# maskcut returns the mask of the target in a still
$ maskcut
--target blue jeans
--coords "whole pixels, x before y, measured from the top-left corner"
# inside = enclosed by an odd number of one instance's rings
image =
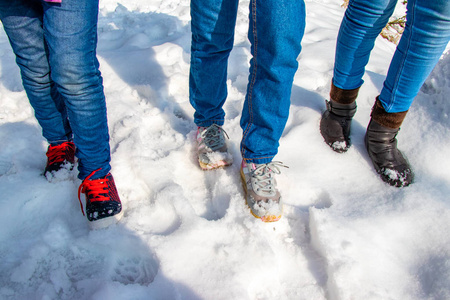
[[[241,126],[243,130],[243,137],[241,143],[241,151],[243,159],[256,163],[269,163],[277,153],[280,139],[289,114],[290,98],[293,78],[298,66],[297,57],[302,49],[300,43],[303,36],[305,24],[305,6],[303,0],[250,0],[250,23],[248,36],[251,43],[251,54],[249,82],[241,119]],[[226,82],[228,57],[233,46],[238,0],[191,0],[192,34],[190,81],[190,101],[195,110],[194,119],[196,125],[205,127],[214,124],[223,125],[225,114],[222,108],[227,96]]]
[[[391,62],[379,99],[387,112],[402,112],[408,110],[424,82],[438,61],[450,39],[450,0],[408,0],[407,7],[407,18],[406,27]],[[363,82],[362,77],[376,38],[388,21],[394,10],[397,0],[351,0],[340,27],[337,44],[333,82],[336,87],[347,90],[360,87]]]
[[[20,69],[24,87],[37,119],[43,131],[43,135],[50,144],[56,144],[73,139],[77,148],[76,153],[78,160],[79,178],[84,180],[92,171],[102,168],[94,175],[96,179],[105,175],[110,171],[110,152],[105,99],[102,80],[96,55],[98,7],[98,0],[63,0],[61,4],[49,3],[38,0],[0,0],[0,17],[16,57],[16,61]]]

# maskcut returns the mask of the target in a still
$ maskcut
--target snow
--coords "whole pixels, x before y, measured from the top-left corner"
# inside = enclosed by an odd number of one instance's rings
[[[205,172],[200,170],[194,151],[196,127],[193,123],[193,110],[188,101],[188,82],[190,49],[189,0],[134,0],[121,3],[110,0],[101,0],[98,52],[107,100],[112,154],[112,170],[125,210],[121,222],[102,230],[91,230],[80,211],[77,195],[79,183],[75,170],[49,182],[43,175],[46,145],[22,87],[19,73],[5,33],[0,31],[0,202],[0,299],[293,299],[336,300],[359,299],[450,299],[450,139],[450,101],[450,55],[444,56],[422,89],[408,114],[398,137],[399,147],[411,162],[416,175],[414,185],[400,189],[388,186],[379,179],[364,148],[363,139],[372,105],[382,86],[395,45],[383,39],[377,40],[358,99],[358,111],[352,125],[352,147],[344,154],[334,153],[324,142],[319,132],[319,122],[331,80],[337,31],[344,12],[340,0],[307,0],[307,26],[293,88],[290,116],[276,158],[290,167],[276,177],[284,200],[284,214],[279,222],[267,224],[253,217],[245,203],[239,175],[239,142],[242,134],[239,123],[248,74],[249,46],[247,39],[248,0],[240,2],[234,49],[229,60],[229,96],[225,106],[228,143],[235,163],[228,168]]]

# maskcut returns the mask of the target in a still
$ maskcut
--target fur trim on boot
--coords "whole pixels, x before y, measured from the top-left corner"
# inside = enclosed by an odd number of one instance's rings
[[[392,129],[399,129],[402,123],[405,118],[408,111],[393,113],[387,113],[381,103],[377,97],[374,105],[372,109],[371,116],[374,121],[381,125]]]

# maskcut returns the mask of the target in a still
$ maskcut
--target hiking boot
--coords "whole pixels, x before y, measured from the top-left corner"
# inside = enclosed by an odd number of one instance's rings
[[[282,199],[279,191],[277,190],[276,183],[274,176],[281,173],[279,167],[288,167],[279,162],[272,162],[265,164],[246,163],[243,159],[241,166],[241,178],[245,194],[246,202],[250,209],[253,216],[260,219],[264,222],[271,222],[278,221],[282,215]]]
[[[377,172],[383,181],[395,187],[405,187],[412,183],[414,175],[407,160],[397,148],[397,141],[396,137],[400,128],[394,129],[383,126],[371,119],[369,123],[365,137],[365,144],[370,158]]]
[[[72,170],[74,166],[75,160],[75,147],[74,142],[68,141],[58,145],[49,145],[46,155],[48,159],[47,158],[47,163],[44,172],[44,176],[50,175],[50,174],[64,168],[65,169]]]
[[[356,112],[357,107],[355,102],[348,104],[341,104],[331,100],[330,101],[326,101],[327,109],[322,115],[320,123],[320,131],[326,143],[335,151],[339,153],[347,152],[351,144],[350,133],[352,119]]]
[[[197,134],[197,143],[198,147],[197,151],[199,164],[202,170],[210,170],[228,166],[232,164],[232,156],[228,153],[227,144],[226,146],[225,135],[228,139],[228,136],[221,126],[213,124],[208,127],[198,127]]]
[[[115,184],[113,177],[110,173],[103,177],[96,179],[89,179],[99,170],[96,170],[84,179],[78,190],[78,196],[82,212],[90,222],[90,226],[95,229],[106,227],[118,221],[122,215],[122,206]],[[81,192],[85,194],[85,202],[86,214],[84,212],[80,196]]]

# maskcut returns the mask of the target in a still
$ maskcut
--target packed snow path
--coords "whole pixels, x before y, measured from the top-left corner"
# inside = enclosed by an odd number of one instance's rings
[[[323,142],[318,125],[331,80],[337,31],[344,11],[339,0],[307,0],[307,26],[293,88],[290,116],[276,159],[290,166],[277,178],[285,201],[284,217],[277,223],[265,224],[251,216],[245,204],[239,177],[240,114],[246,89],[250,54],[247,38],[248,1],[241,1],[236,30],[235,47],[230,58],[225,130],[230,136],[229,145],[236,164],[226,169],[204,172],[197,165],[194,148],[193,110],[188,101],[188,82],[190,49],[189,0],[133,0],[120,3],[110,0],[101,0],[98,52],[107,100],[112,153],[112,169],[125,209],[124,217],[120,223],[104,230],[90,231],[78,205],[76,171],[65,172],[50,183],[41,174],[45,165],[46,145],[22,87],[19,73],[5,33],[0,31],[0,201],[0,299],[266,299],[344,300],[351,299],[450,299],[450,134],[450,55],[442,59],[410,110],[398,138],[400,147],[408,157],[416,174],[416,182],[408,188],[397,189],[384,184],[376,175],[364,149],[363,138],[373,102],[380,90],[395,46],[382,38],[378,40],[370,60],[358,100],[358,109],[352,129],[353,147],[345,154],[336,154]]]

